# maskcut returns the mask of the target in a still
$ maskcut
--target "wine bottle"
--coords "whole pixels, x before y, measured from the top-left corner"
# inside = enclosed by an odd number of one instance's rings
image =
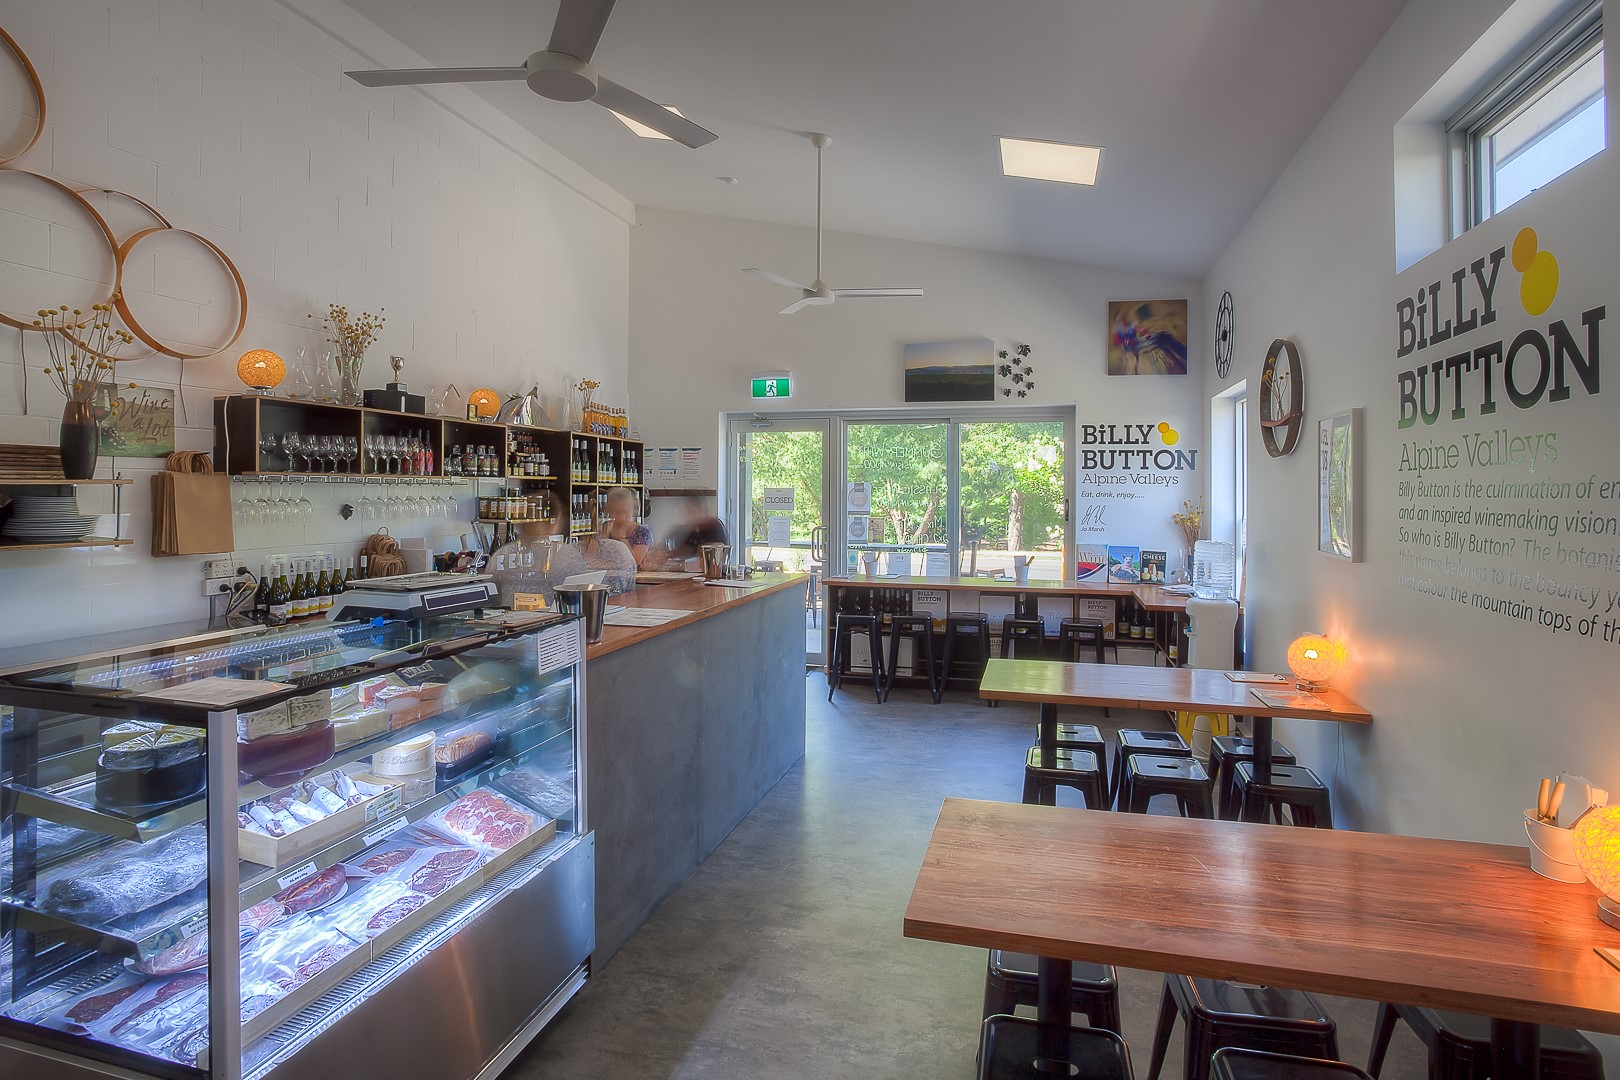
[[[368,556],[362,553],[359,557],[358,578],[365,579],[369,577]]]
[[[267,614],[269,607],[269,599],[271,588],[271,583],[267,573],[267,563],[261,562],[253,608],[256,613]]]
[[[308,613],[303,591],[302,560],[291,560],[292,565],[288,609],[288,618],[293,621],[302,618]]]
[[[304,559],[303,564],[303,571],[301,579],[301,617],[308,618],[318,613],[318,599],[315,592],[314,559]]]
[[[315,586],[316,605],[319,613],[324,613],[332,608],[331,599],[333,588],[328,566],[328,559],[323,555],[320,560],[320,569]]]
[[[269,613],[273,622],[284,622],[289,618],[290,590],[286,575],[286,564],[278,562],[275,566],[276,576],[270,592],[269,605]]]

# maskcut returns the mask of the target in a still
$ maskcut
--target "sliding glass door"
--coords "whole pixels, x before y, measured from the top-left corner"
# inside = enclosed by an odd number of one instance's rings
[[[931,553],[939,564],[948,560],[951,547],[949,522],[954,496],[953,471],[948,460],[949,423],[938,419],[854,422],[845,425],[844,533],[846,569],[859,574],[866,559],[876,559],[879,574],[901,576],[922,575]]]
[[[1061,421],[997,421],[955,424],[959,434],[961,541],[958,575],[1010,569],[1014,557],[1031,558],[1031,577],[1040,580],[1060,580],[1066,576],[1069,504],[1066,483],[1065,424]]]

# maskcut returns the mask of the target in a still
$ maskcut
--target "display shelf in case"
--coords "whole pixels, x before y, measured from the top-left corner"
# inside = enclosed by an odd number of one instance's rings
[[[547,875],[569,874],[568,896],[589,888],[591,838],[583,815],[583,646],[578,622],[561,618],[512,630],[459,615],[423,622],[285,628],[199,636],[100,654],[65,645],[61,655],[89,658],[25,669],[0,661],[0,705],[11,709],[0,747],[0,887],[4,893],[0,1006],[0,1071],[29,1069],[46,1055],[89,1077],[108,1064],[142,1076],[307,1077],[314,1062],[298,1056],[311,1042],[361,1034],[387,1019],[369,1014],[367,986],[438,970],[433,951],[456,938],[474,908],[535,930],[532,905],[559,888]],[[236,811],[281,789],[236,777],[236,715],[317,693],[353,701],[366,679],[406,687],[448,680],[459,692],[437,714],[410,717],[395,730],[344,747],[311,772],[317,780],[340,768],[365,781],[376,750],[427,731],[437,736],[483,722],[495,736],[494,751],[467,773],[416,794],[351,807],[288,833],[285,844],[244,844]],[[94,774],[103,729],[136,716],[203,727],[208,731],[208,786],[201,796],[143,817],[96,804]],[[568,924],[539,928],[548,939],[576,942],[565,959],[548,946],[534,960],[533,1011],[557,993],[572,993],[588,965],[591,933],[579,933],[577,905],[551,906]],[[483,850],[474,862],[455,855],[452,875],[395,881],[388,858],[361,869],[374,855],[397,848],[427,867],[439,854]],[[205,678],[276,680],[228,709],[180,700]],[[473,803],[507,822],[509,843],[485,850],[444,823],[473,821]],[[356,932],[357,906],[428,888],[389,916],[380,933]],[[298,970],[291,984],[266,996],[262,965],[284,955]],[[239,950],[243,966],[209,964],[208,980],[187,974],[180,961]],[[335,870],[344,887],[307,911],[293,910]],[[463,1037],[450,1019],[427,1017],[449,1042]],[[404,1057],[393,1071],[435,1078]],[[544,780],[539,789],[511,782],[529,773]],[[206,868],[195,863],[200,839],[206,839]],[[306,1024],[312,1009],[329,1020]]]

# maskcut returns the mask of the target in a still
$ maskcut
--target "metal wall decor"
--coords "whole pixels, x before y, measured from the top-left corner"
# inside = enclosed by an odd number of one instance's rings
[[[1291,340],[1279,338],[1272,342],[1264,362],[1259,393],[1262,442],[1271,456],[1280,457],[1289,454],[1297,447],[1304,418],[1302,369],[1297,349]]]
[[[113,264],[113,279],[109,291],[99,302],[113,304],[121,321],[152,353],[114,358],[118,363],[161,354],[184,361],[211,357],[230,348],[242,336],[248,316],[248,297],[245,282],[237,267],[221,248],[201,235],[175,226],[156,208],[131,194],[91,185],[74,187],[53,178],[11,165],[36,144],[45,127],[46,101],[44,89],[36,69],[13,37],[0,28],[0,42],[18,57],[33,87],[38,102],[38,122],[32,136],[19,152],[0,157],[0,173],[41,182],[68,198],[79,213],[91,221],[95,231],[105,241]],[[236,299],[236,320],[228,339],[193,351],[165,341],[140,323],[122,289],[125,266],[132,249],[142,242],[162,232],[189,238],[211,254],[225,273]],[[89,195],[108,195],[130,200],[148,214],[157,223],[120,238],[90,200]],[[38,331],[35,315],[0,312],[0,324],[26,331]],[[89,348],[84,342],[67,335],[78,347]]]
[[[1226,380],[1230,374],[1234,337],[1234,323],[1233,300],[1230,291],[1225,291],[1220,299],[1215,324],[1214,354],[1218,379]]]

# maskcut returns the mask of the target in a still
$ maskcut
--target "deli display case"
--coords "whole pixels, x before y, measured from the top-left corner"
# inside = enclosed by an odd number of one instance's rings
[[[0,673],[0,1074],[39,1078],[119,1075],[240,1080],[401,1075],[430,1080],[493,1076],[585,982],[594,945],[594,842],[585,808],[583,634],[577,618],[550,613],[502,613],[192,634],[108,651],[62,646],[53,661]]]

